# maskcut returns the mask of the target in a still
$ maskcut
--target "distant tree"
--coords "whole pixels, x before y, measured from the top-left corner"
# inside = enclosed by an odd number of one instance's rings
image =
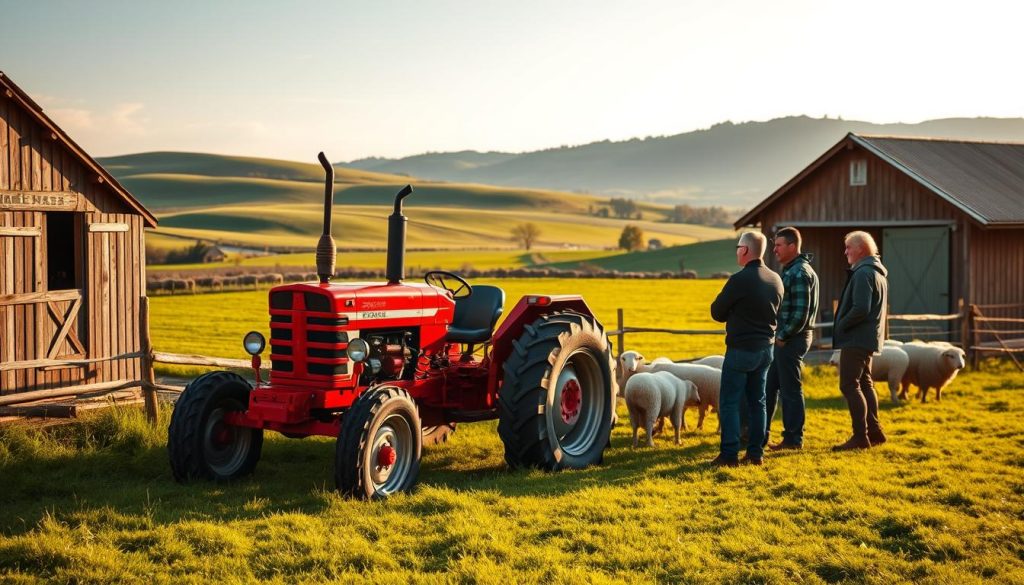
[[[602,217],[605,218],[609,217],[609,210],[607,207],[603,207],[598,209],[596,214],[598,217]]]
[[[166,264],[181,264],[198,263],[202,262],[205,255],[210,249],[209,245],[201,241],[197,240],[193,246],[186,248],[170,250],[165,259]]]
[[[731,226],[731,214],[724,208],[719,206],[703,207],[696,207],[683,204],[675,206],[669,215],[669,221],[675,223],[685,223],[723,227],[727,227]]]
[[[641,250],[643,247],[644,238],[643,231],[637,226],[631,224],[624,227],[619,239],[618,247],[630,251]]]
[[[622,198],[611,198],[609,201],[612,211],[616,217],[626,219],[633,217],[638,211],[637,205],[632,199]]]
[[[528,222],[514,226],[511,231],[512,239],[522,245],[525,250],[530,250],[541,234],[541,230],[533,223]]]

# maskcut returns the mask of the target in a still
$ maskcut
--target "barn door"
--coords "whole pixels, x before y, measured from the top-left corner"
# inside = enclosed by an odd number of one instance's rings
[[[93,214],[88,217],[86,230],[88,243],[87,298],[89,327],[88,344],[91,358],[113,358],[134,351],[137,345],[137,329],[135,320],[137,300],[137,292],[131,287],[133,250],[128,236],[129,226],[119,214]],[[126,380],[132,373],[134,362],[122,358],[98,362],[93,372],[97,381]]]
[[[882,259],[888,271],[890,313],[895,314],[946,314],[951,310],[950,289],[950,229],[946,227],[921,227],[917,228],[895,228],[883,230]],[[936,340],[945,336],[936,334],[948,332],[947,322],[921,322],[910,325],[906,323],[894,322],[893,334],[902,333],[902,337],[918,337],[928,340]]]
[[[0,394],[34,388],[37,382],[36,370],[21,367],[17,364],[37,359],[44,351],[38,330],[45,318],[44,308],[36,297],[38,292],[43,290],[43,272],[39,264],[42,254],[42,214],[26,211],[0,212]]]

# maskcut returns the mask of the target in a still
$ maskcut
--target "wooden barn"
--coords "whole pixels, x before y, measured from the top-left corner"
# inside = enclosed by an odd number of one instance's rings
[[[775,229],[789,225],[799,228],[804,238],[804,250],[815,254],[813,265],[821,278],[821,321],[831,321],[833,301],[838,299],[846,279],[843,236],[856,228],[871,233],[879,245],[883,262],[889,270],[891,314],[952,314],[961,306],[980,305],[993,314],[1006,317],[1024,318],[1024,144],[890,137],[863,136],[850,133],[736,222],[735,227],[758,226],[770,239]],[[957,338],[956,326],[949,325],[950,338]]]
[[[21,397],[48,394],[41,390],[84,385],[96,390],[141,380],[140,337],[140,309],[145,295],[144,228],[156,226],[156,219],[126,189],[57,126],[28,95],[0,71],[0,405]]]

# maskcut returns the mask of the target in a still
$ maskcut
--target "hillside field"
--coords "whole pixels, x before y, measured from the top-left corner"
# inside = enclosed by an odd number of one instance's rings
[[[666,246],[725,238],[731,235],[731,230],[696,225],[638,220],[629,221],[584,215],[562,214],[539,211],[468,208],[421,207],[408,209],[407,247],[428,249],[489,248],[515,249],[520,246],[511,237],[511,228],[525,222],[533,222],[541,231],[536,245],[539,249],[572,247],[601,249],[616,246],[623,227],[628,224],[639,225],[647,238],[660,238]],[[323,207],[316,204],[264,204],[209,207],[160,215],[157,233],[251,247],[281,247],[313,249],[322,229]],[[353,206],[335,207],[332,219],[332,234],[340,248],[380,249],[387,245],[387,218],[393,211],[387,206]]]

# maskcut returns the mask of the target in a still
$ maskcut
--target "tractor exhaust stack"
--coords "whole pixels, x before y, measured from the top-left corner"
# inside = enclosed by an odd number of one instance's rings
[[[331,234],[332,220],[334,170],[324,153],[320,151],[318,158],[325,171],[325,194],[324,209],[323,232],[319,240],[316,250],[316,263],[317,273],[321,284],[327,284],[335,272],[336,244]]]
[[[402,214],[402,200],[413,192],[411,185],[406,185],[395,197],[393,214],[389,218],[386,276],[389,284],[396,284],[401,282],[405,276],[404,267],[407,217]]]

